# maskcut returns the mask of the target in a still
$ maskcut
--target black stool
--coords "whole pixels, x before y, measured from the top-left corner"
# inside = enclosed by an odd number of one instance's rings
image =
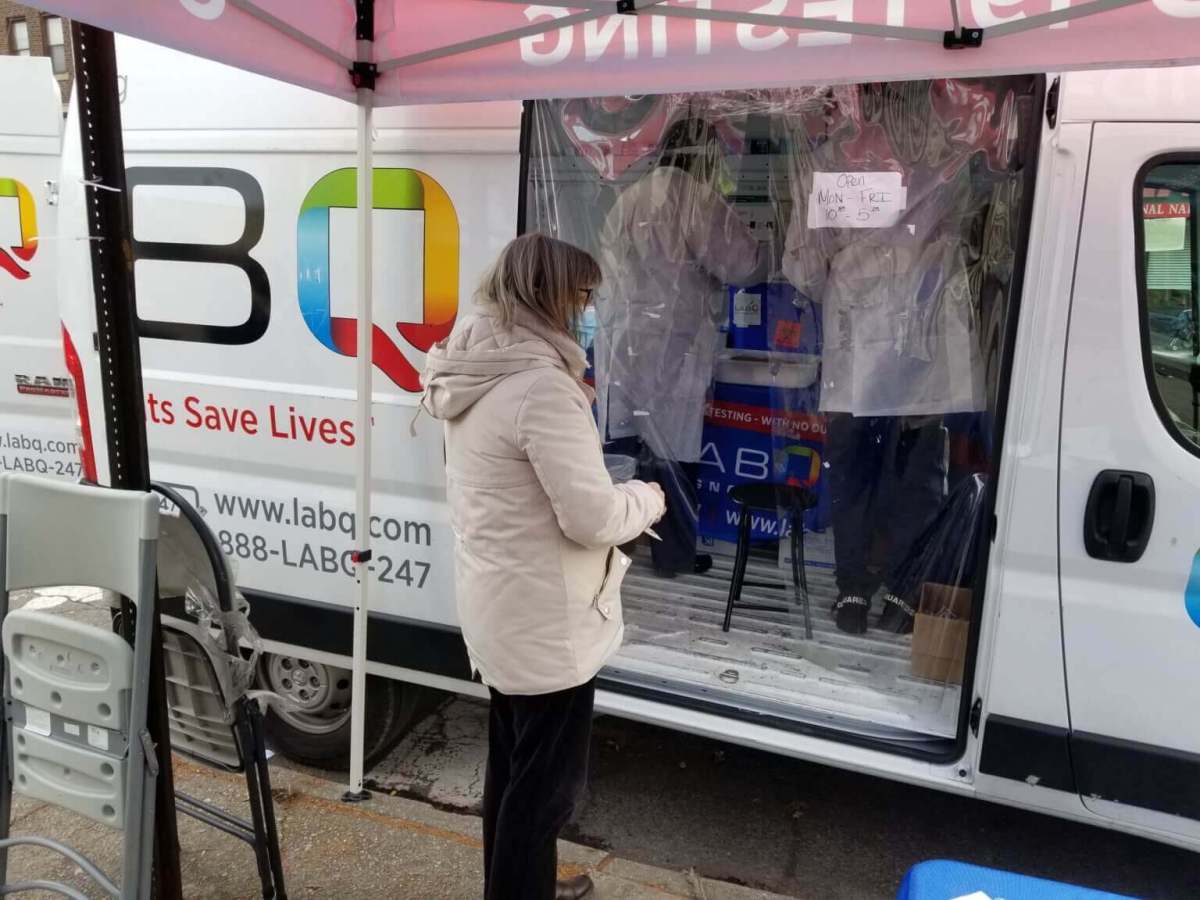
[[[791,542],[793,587],[797,602],[801,604],[804,612],[806,638],[812,639],[812,627],[804,558],[804,513],[817,505],[818,500],[813,492],[802,487],[781,484],[761,483],[749,483],[737,486],[729,493],[732,500],[740,506],[740,523],[735,562],[723,627],[724,631],[729,632],[734,608],[783,612],[788,612],[788,607],[741,603],[740,598],[743,586],[752,537],[752,512],[759,511],[776,515],[781,510],[786,512],[791,526]]]

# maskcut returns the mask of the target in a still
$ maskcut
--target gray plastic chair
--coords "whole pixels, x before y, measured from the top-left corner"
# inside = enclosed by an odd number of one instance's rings
[[[71,886],[48,881],[7,883],[7,849],[26,844],[52,849],[80,867],[108,896],[132,900],[150,897],[157,759],[146,728],[152,628],[137,628],[132,647],[114,633],[43,612],[9,609],[10,591],[77,584],[110,589],[133,601],[143,622],[154,616],[159,503],[151,494],[60,483],[22,475],[0,475],[0,619],[2,626],[6,720],[0,744],[0,896],[38,889],[87,900]],[[13,790],[124,832],[122,879],[119,888],[99,868],[76,851],[47,837],[9,837]]]

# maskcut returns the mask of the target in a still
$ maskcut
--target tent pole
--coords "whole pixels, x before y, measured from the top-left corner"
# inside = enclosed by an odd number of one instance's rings
[[[350,771],[349,788],[345,799],[352,801],[368,799],[369,795],[363,787],[367,634],[371,570],[370,530],[371,494],[371,439],[373,291],[372,270],[373,149],[372,145],[373,89],[361,87],[357,90],[357,315],[357,393],[356,438],[357,464],[356,505],[356,576],[358,591],[353,626]]]

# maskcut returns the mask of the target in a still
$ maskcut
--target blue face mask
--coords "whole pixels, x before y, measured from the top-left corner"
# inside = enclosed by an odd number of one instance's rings
[[[588,304],[575,317],[572,328],[572,333],[577,342],[586,350],[592,345],[597,326],[596,310],[594,304]]]

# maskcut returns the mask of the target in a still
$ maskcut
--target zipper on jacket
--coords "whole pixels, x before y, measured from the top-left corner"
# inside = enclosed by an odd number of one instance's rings
[[[600,599],[609,582],[612,573],[613,561],[618,549],[614,547],[610,549],[606,559],[604,575],[600,584],[594,595],[593,602],[593,608],[597,610],[605,619],[609,619],[609,610],[600,606]]]

